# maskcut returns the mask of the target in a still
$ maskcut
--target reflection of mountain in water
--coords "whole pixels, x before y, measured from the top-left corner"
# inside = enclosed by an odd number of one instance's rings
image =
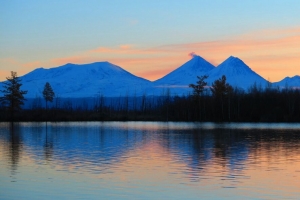
[[[247,158],[249,153],[249,149],[248,147],[249,143],[246,139],[241,131],[234,130],[228,129],[191,129],[193,130],[177,131],[173,131],[170,133],[162,135],[164,137],[162,145],[169,148],[170,152],[174,152],[182,160],[193,170],[199,170],[203,169],[207,165],[209,165],[212,159],[219,160],[221,165],[226,165],[230,167],[230,169],[236,169],[240,167]]]
[[[100,126],[90,126],[84,122],[82,125],[74,125],[74,123],[70,124],[66,123],[67,124],[48,124],[47,127],[24,127],[23,131],[24,135],[24,143],[27,147],[27,151],[30,151],[30,154],[34,155],[35,160],[42,160],[44,159],[52,161],[63,166],[82,167],[107,167],[120,161],[125,156],[126,152],[133,150],[138,143],[142,140],[142,134],[137,135],[134,131],[112,129],[105,129]]]
[[[9,149],[7,155],[13,170],[17,167],[19,158],[23,151],[37,162],[42,162],[46,161],[54,165],[59,165],[65,169],[76,168],[85,169],[93,173],[100,173],[113,167],[118,165],[124,159],[126,159],[130,152],[140,151],[144,145],[159,144],[162,148],[167,150],[177,162],[184,162],[187,167],[191,169],[193,173],[200,172],[205,168],[209,167],[211,163],[216,163],[223,167],[225,166],[232,170],[242,170],[250,154],[259,151],[268,151],[273,148],[279,148],[288,150],[294,148],[297,144],[299,147],[300,135],[296,132],[300,130],[285,130],[281,129],[277,130],[229,129],[203,129],[199,128],[173,129],[144,129],[142,125],[137,128],[133,128],[129,126],[111,126],[96,122],[94,123],[51,123],[46,125],[46,123],[23,123],[15,127],[13,132],[8,130],[6,126],[0,126],[0,149]]]
[[[3,138],[6,142],[7,147],[6,154],[7,158],[8,156],[8,163],[10,166],[12,174],[13,174],[16,172],[19,161],[22,154],[23,149],[23,145],[22,138],[19,132],[20,132],[19,126],[15,126],[11,123],[7,124],[7,126],[0,126],[0,131],[1,141]],[[7,132],[6,134],[4,133],[3,135],[3,128],[6,128]]]

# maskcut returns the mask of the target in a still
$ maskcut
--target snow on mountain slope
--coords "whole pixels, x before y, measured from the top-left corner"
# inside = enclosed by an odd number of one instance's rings
[[[166,90],[169,89],[171,94],[176,94],[180,95],[184,94],[188,94],[192,92],[192,89],[187,86],[191,83],[197,83],[197,76],[208,75],[208,79],[206,81],[210,87],[214,81],[222,77],[222,75],[225,75],[228,83],[235,87],[241,88],[247,91],[249,87],[253,86],[255,82],[255,84],[259,86],[265,87],[267,85],[267,81],[248,67],[243,61],[238,58],[231,56],[222,63],[219,66],[215,67],[209,63],[199,56],[194,56],[191,60],[186,63],[172,72],[160,79],[154,82],[154,89],[147,93],[152,93],[157,95],[162,93],[166,93]]]
[[[48,69],[39,68],[21,77],[22,83],[23,83],[22,90],[28,90],[27,98],[42,97],[42,92],[46,82],[50,83],[57,97],[94,97],[102,95],[107,97],[116,96],[138,95],[143,93],[143,89],[152,83],[145,79],[135,76],[121,68],[108,62],[97,62],[95,63],[79,65],[73,64],[67,64],[59,67]]]
[[[297,75],[293,77],[287,77],[282,80],[278,82],[273,83],[273,86],[278,86],[282,88],[285,87],[290,87],[294,88],[292,87],[300,88],[300,76],[298,75]]]
[[[227,81],[234,87],[242,88],[246,90],[255,83],[263,87],[267,86],[267,81],[248,67],[243,61],[238,58],[232,56],[227,59],[217,67],[214,66],[199,56],[194,55],[193,58],[175,70],[158,80],[151,82],[145,79],[136,76],[115,65],[108,62],[99,62],[88,64],[79,65],[75,64],[67,64],[59,67],[47,69],[39,68],[21,77],[23,86],[20,88],[29,92],[24,96],[28,98],[42,97],[42,93],[46,81],[50,83],[57,97],[65,98],[96,97],[102,95],[106,97],[117,97],[151,95],[157,96],[170,94],[171,95],[186,95],[192,93],[192,89],[187,86],[197,81],[197,76],[207,75],[210,77],[206,80],[209,86],[216,80],[220,78],[224,75],[227,77]],[[300,76],[295,76],[291,78],[288,77],[279,82],[272,85],[283,87],[287,86],[294,87],[300,87]],[[3,83],[0,83],[1,91],[3,88]]]
[[[215,68],[214,66],[201,57],[197,55],[193,55],[193,58],[181,66],[165,76],[155,81],[154,82],[155,85],[187,85],[189,84],[197,81],[197,76],[201,76],[206,74],[211,70]]]
[[[197,77],[198,76],[206,75],[210,71],[215,68],[214,66],[201,57],[197,55],[191,55],[194,57],[188,61],[178,68],[161,78],[153,82],[153,87],[149,88],[148,87],[147,94],[149,94],[160,95],[167,92],[167,90],[170,90],[171,94],[179,94],[177,95],[187,94],[192,92],[191,88],[188,87],[189,84],[194,83],[198,80]]]
[[[228,58],[214,69],[213,70],[209,72],[207,81],[210,86],[213,82],[218,79],[222,77],[222,75],[225,75],[228,83],[234,87],[242,88],[242,89],[246,90],[250,87],[255,83],[257,84],[255,85],[260,85],[264,88],[267,84],[267,81],[248,67],[243,61],[236,57],[231,56]]]

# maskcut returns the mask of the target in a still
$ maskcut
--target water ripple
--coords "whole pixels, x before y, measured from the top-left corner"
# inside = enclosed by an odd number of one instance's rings
[[[68,123],[19,123],[12,126],[7,123],[0,123],[0,189],[4,198],[16,199],[21,198],[35,199],[47,197],[51,198],[116,199],[180,199],[219,198],[223,197],[241,199],[263,198],[272,199],[297,199],[300,195],[300,138],[300,124],[276,124],[226,123],[222,124],[206,123],[120,122],[74,122]]]

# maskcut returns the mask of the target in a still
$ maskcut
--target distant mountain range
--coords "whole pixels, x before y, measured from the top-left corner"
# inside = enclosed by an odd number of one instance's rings
[[[115,65],[108,62],[97,62],[95,63],[79,65],[75,64],[67,64],[59,67],[48,69],[39,68],[21,77],[23,85],[22,90],[28,90],[27,97],[34,98],[42,95],[45,83],[49,82],[55,92],[56,96],[61,97],[75,98],[78,97],[94,97],[102,95],[107,96],[132,96],[136,94],[142,94],[145,88],[151,86],[151,82],[145,79],[136,76]]]
[[[300,76],[298,75],[293,76],[295,77],[287,77],[282,80],[278,82],[273,83],[273,85],[281,87],[295,87],[300,88]]]
[[[254,84],[264,87],[268,85],[268,81],[249,68],[243,61],[238,58],[231,56],[216,67],[211,64],[200,56],[194,55],[192,59],[185,63],[181,66],[163,77],[153,82],[134,75],[125,70],[120,67],[108,62],[99,62],[88,64],[68,64],[58,67],[48,69],[40,68],[34,70],[24,76],[20,77],[23,83],[22,90],[28,90],[26,98],[42,97],[42,92],[46,82],[50,83],[57,97],[66,98],[93,97],[101,96],[110,97],[117,97],[151,95],[157,96],[169,93],[172,95],[185,95],[192,93],[192,89],[187,86],[191,83],[196,83],[197,76],[208,75],[207,81],[209,85],[224,74],[227,78],[228,83],[235,87],[246,90]],[[291,78],[287,77],[281,81],[271,84],[276,87],[300,87],[300,76],[298,75]],[[0,83],[0,88],[3,88],[2,83]]]
[[[209,79],[208,77],[208,82],[210,85],[217,79],[225,75],[227,79],[227,82],[234,87],[238,87],[246,90],[250,87],[255,83],[262,86],[263,87],[267,85],[267,81],[262,77],[249,68],[243,61],[238,58],[231,56],[228,58],[217,67],[213,70],[208,73]]]

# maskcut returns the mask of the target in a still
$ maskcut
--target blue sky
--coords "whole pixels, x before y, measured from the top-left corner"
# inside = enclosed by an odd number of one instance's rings
[[[291,76],[300,71],[297,58],[300,54],[299,46],[300,24],[300,1],[294,0],[261,0],[193,1],[154,1],[113,0],[107,1],[72,1],[68,0],[60,1],[11,1],[2,1],[0,8],[0,80],[4,80],[11,70],[17,71],[19,75],[25,74],[38,67],[43,67],[47,68],[65,64],[64,62],[85,63],[107,60],[122,67],[135,74],[153,80],[178,67],[189,59],[188,54],[193,51],[216,65],[231,55],[238,56],[257,72],[266,78],[276,81],[281,79],[285,76]],[[219,42],[217,46],[212,45],[216,50],[202,48],[204,43]],[[272,62],[279,60],[281,64],[266,64],[269,57],[276,57]],[[246,44],[241,52],[232,47],[238,44],[239,49],[244,40]],[[249,44],[255,44],[259,42],[257,49]],[[262,42],[272,40],[271,44]],[[284,45],[280,39],[285,39]],[[269,71],[271,77],[266,77]],[[283,67],[286,62],[288,66]],[[174,45],[174,49],[169,48]],[[147,54],[150,49],[151,53]]]

